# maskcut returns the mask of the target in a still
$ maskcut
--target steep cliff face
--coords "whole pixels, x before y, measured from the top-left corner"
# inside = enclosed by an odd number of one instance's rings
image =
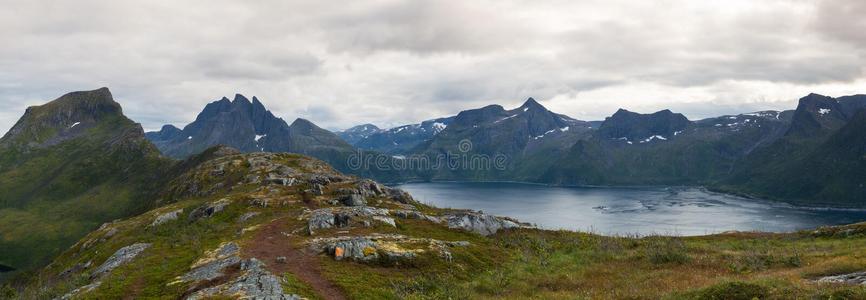
[[[656,136],[667,137],[674,136],[674,133],[684,130],[691,122],[683,115],[678,113],[674,113],[669,110],[664,110],[651,114],[641,114],[628,111],[620,108],[616,113],[606,119],[601,125],[598,131],[598,135],[603,138],[610,138],[615,139],[624,138],[631,141],[638,141],[647,139]]]

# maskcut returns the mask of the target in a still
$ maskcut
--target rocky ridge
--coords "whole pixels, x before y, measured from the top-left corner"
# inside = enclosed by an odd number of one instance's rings
[[[157,278],[148,280],[184,299],[199,299],[220,296],[238,297],[244,299],[299,299],[298,291],[287,290],[286,272],[301,260],[314,263],[297,272],[314,284],[321,275],[315,261],[322,259],[356,262],[372,266],[412,265],[432,260],[440,263],[461,265],[468,251],[475,251],[477,236],[492,234],[500,230],[528,226],[512,220],[470,211],[442,210],[419,204],[405,192],[368,180],[339,174],[323,162],[298,155],[263,153],[234,154],[230,151],[222,151],[229,154],[210,159],[173,180],[160,201],[163,207],[130,219],[107,223],[74,246],[46,269],[46,275],[60,279],[81,278],[76,289],[62,291],[66,299],[107,296],[111,290],[103,287],[117,285],[126,276],[134,276],[125,265],[134,264],[148,274],[153,261],[181,259]],[[189,236],[212,246],[206,251],[180,248],[169,241],[178,236]],[[434,238],[423,235],[408,228],[422,228],[464,238]],[[102,258],[96,253],[115,252],[110,258]],[[333,292],[316,284],[322,294]],[[79,274],[97,274],[82,278]],[[96,263],[101,266],[91,270]]]

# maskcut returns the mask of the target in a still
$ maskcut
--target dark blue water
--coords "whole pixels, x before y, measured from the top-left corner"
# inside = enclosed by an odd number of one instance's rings
[[[549,229],[568,229],[615,235],[637,234],[700,235],[734,230],[743,231],[786,232],[828,225],[849,224],[866,220],[866,211],[815,209],[796,207],[780,203],[746,199],[729,195],[707,192],[697,188],[586,188],[558,187],[513,183],[411,183],[396,186],[409,192],[419,201],[439,207],[462,208],[481,210],[487,213],[512,217]]]

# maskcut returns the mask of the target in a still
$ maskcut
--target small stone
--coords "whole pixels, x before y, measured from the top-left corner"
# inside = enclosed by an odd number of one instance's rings
[[[276,262],[279,263],[285,263],[287,262],[287,258],[284,256],[280,256],[276,258]]]
[[[238,218],[238,222],[245,222],[254,217],[260,214],[259,212],[249,212],[245,213]]]

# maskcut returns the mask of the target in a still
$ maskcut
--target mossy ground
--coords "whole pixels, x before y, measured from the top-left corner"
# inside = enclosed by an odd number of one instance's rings
[[[813,278],[866,270],[866,224],[784,234],[756,233],[732,233],[695,237],[612,237],[579,232],[526,229],[505,230],[488,237],[453,229],[424,220],[397,219],[397,227],[378,224],[374,226],[321,230],[315,236],[355,235],[390,233],[449,241],[469,241],[471,246],[450,248],[453,260],[449,262],[433,251],[422,253],[412,260],[365,263],[334,259],[321,253],[313,257],[323,276],[350,299],[753,299],[866,299],[866,287],[814,283]],[[108,229],[93,232],[61,255],[14,296],[29,299],[51,299],[88,283],[87,273],[60,279],[57,274],[78,263],[91,261],[98,266],[119,248],[144,241],[153,245],[131,263],[121,266],[102,279],[102,286],[80,298],[107,299],[129,298],[152,299],[176,299],[188,291],[189,283],[175,283],[178,276],[185,274],[193,263],[222,242],[235,241],[244,249],[254,247],[251,243],[264,225],[280,222],[291,240],[283,246],[302,249],[310,236],[302,230],[305,221],[298,219],[306,210],[328,205],[321,201],[333,195],[301,197],[297,187],[286,187],[274,198],[286,202],[266,207],[253,204],[260,190],[247,186],[240,186],[218,195],[188,198],[126,220],[110,224],[118,233],[86,250],[80,250],[84,243],[104,237]],[[291,272],[276,274],[284,279],[284,291],[315,299],[320,297],[315,288]],[[202,204],[222,198],[234,200],[225,210],[211,217],[192,222],[187,219],[189,212]],[[148,226],[158,214],[184,208],[179,219],[154,227]],[[251,210],[261,213],[243,223],[237,218]],[[430,214],[445,211],[422,205],[422,210]],[[274,257],[257,257],[267,263],[273,263]]]

